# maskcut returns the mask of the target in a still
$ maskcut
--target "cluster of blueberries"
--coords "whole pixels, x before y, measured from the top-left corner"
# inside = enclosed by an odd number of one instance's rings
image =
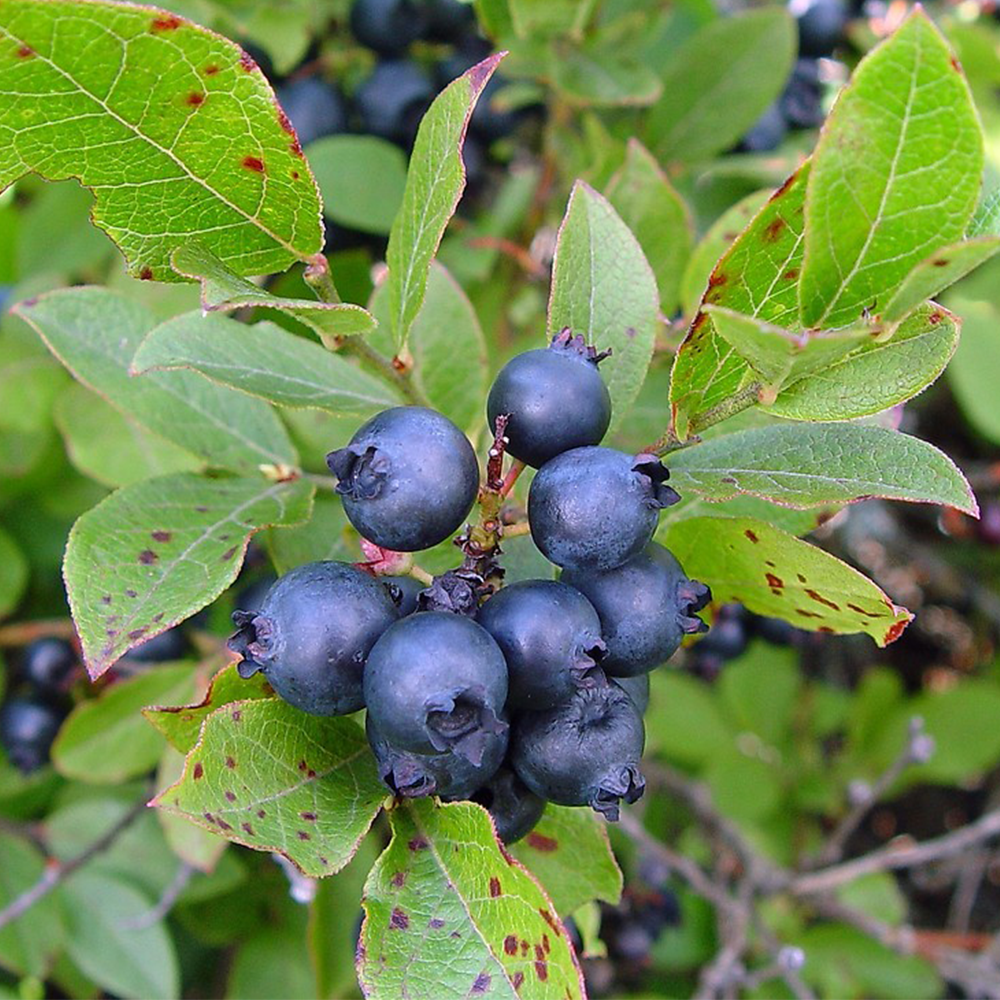
[[[337,716],[367,708],[366,728],[382,779],[395,795],[474,799],[490,809],[502,839],[513,842],[534,826],[546,802],[590,807],[616,820],[621,799],[632,802],[642,794],[643,713],[648,699],[648,672],[676,652],[684,634],[707,630],[696,614],[711,600],[707,586],[688,579],[672,553],[652,540],[661,508],[678,500],[664,467],[653,454],[631,455],[599,445],[612,418],[610,396],[597,367],[603,356],[565,329],[546,347],[515,356],[498,374],[487,400],[490,426],[499,429],[491,458],[502,463],[503,452],[537,470],[529,490],[528,509],[531,537],[541,553],[562,570],[561,579],[522,580],[501,588],[502,572],[493,549],[474,550],[469,532],[457,540],[467,555],[461,567],[443,574],[426,587],[408,578],[376,577],[360,566],[320,561],[296,568],[276,581],[258,609],[233,612],[237,631],[228,642],[244,678],[261,671],[280,697],[308,713]],[[384,410],[360,427],[348,444],[327,456],[347,516],[360,535],[385,553],[415,552],[440,544],[463,525],[481,491],[479,466],[473,447],[460,429],[440,413],[415,405]]]

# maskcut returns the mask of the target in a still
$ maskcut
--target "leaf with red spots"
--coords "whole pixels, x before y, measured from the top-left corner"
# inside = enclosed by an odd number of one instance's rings
[[[617,904],[622,892],[622,875],[610,846],[605,823],[590,810],[563,807],[548,804],[540,821],[526,837],[511,847],[511,853],[528,868],[544,887],[559,914],[568,916],[579,907],[594,900],[601,900],[613,905]]]
[[[770,426],[723,435],[678,452],[671,460],[672,482],[680,492],[693,491],[711,500],[724,501],[739,495],[752,495],[797,509],[845,503],[875,497],[948,505],[975,516],[979,511],[968,483],[953,462],[941,451],[918,438],[879,427],[853,423],[809,424],[780,423]]]
[[[277,272],[320,251],[322,240],[319,193],[296,140],[284,129],[271,87],[252,61],[245,63],[237,45],[178,16],[154,8],[127,4],[72,0],[8,0],[0,11],[0,190],[34,170],[51,181],[74,177],[96,194],[93,219],[120,247],[131,273],[169,282],[179,280],[170,265],[170,251],[194,238],[200,240],[236,273],[250,275]]]
[[[898,638],[913,616],[905,609],[894,604],[871,580],[830,554],[764,522],[748,518],[696,517],[671,525],[662,541],[673,551],[689,575],[710,585],[716,603],[740,602],[757,615],[780,618],[806,630],[848,634],[866,632],[882,647]]]
[[[160,793],[153,804],[185,817],[197,825],[253,849],[281,853],[308,875],[318,877],[335,873],[350,860],[381,807],[385,795],[364,733],[354,720],[308,715],[278,699],[238,701],[220,706],[206,718],[197,744],[188,754],[181,780]]]
[[[358,976],[364,996],[378,1000],[409,996],[412,1000],[482,996],[525,1000],[570,999],[584,996],[582,977],[566,933],[549,898],[529,873],[500,847],[487,812],[474,803],[441,804],[423,798],[391,811],[393,839],[370,873],[363,902],[366,915],[358,948]]]
[[[210,479],[182,472],[121,488],[78,519],[70,534],[64,561],[64,573],[70,605],[90,675],[96,679],[130,648],[173,626],[207,605],[236,579],[250,535],[264,527],[300,523],[310,514],[313,487],[303,481],[270,482],[262,478]],[[169,532],[169,541],[157,541],[153,532]]]
[[[240,677],[235,663],[228,663],[213,678],[203,698],[198,703],[173,707],[148,707],[143,710],[143,714],[150,724],[160,731],[175,748],[183,753],[189,752],[197,743],[204,720],[219,707],[235,701],[272,698],[276,696],[263,674],[258,672],[246,680]]]

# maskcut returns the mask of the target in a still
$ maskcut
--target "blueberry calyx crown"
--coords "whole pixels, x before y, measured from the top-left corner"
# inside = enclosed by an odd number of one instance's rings
[[[580,650],[570,667],[575,679],[576,686],[583,688],[599,687],[606,679],[600,664],[607,652],[607,645],[603,639],[598,638],[587,647]]]
[[[602,814],[608,821],[617,822],[620,814],[620,800],[624,799],[629,804],[636,802],[643,795],[645,788],[645,779],[635,764],[626,764],[605,774],[592,793],[589,803],[594,810]]]
[[[708,632],[710,627],[695,615],[704,608],[712,601],[711,589],[705,584],[696,580],[685,579],[678,584],[677,593],[678,623],[682,631],[687,634]]]
[[[247,679],[265,668],[263,662],[268,656],[270,642],[273,632],[273,621],[252,611],[235,610],[231,617],[238,630],[227,641],[227,648],[242,657],[236,668],[241,678]]]
[[[581,361],[592,364],[596,367],[613,353],[611,349],[599,352],[592,346],[587,345],[582,334],[573,335],[570,327],[563,327],[551,340],[549,349]]]
[[[672,488],[664,484],[669,478],[669,471],[654,454],[643,453],[636,456],[632,466],[632,471],[648,479],[650,484],[650,495],[647,501],[648,505],[655,509],[661,509],[673,505],[681,499],[679,494]]]
[[[380,779],[399,796],[406,798],[418,798],[434,794],[438,788],[435,779],[413,756],[398,756],[385,763],[380,769]]]
[[[378,496],[391,471],[391,463],[389,457],[377,447],[369,446],[360,451],[356,446],[349,445],[328,454],[326,460],[331,473],[338,479],[336,490],[338,494],[357,500],[370,500]]]
[[[479,686],[458,691],[436,695],[427,699],[424,704],[426,715],[426,730],[431,745],[439,752],[451,751],[463,757],[475,766],[480,766],[491,735],[500,735],[508,729],[508,724],[497,716],[485,703],[485,692]]]
[[[485,583],[484,578],[474,571],[460,568],[434,577],[433,582],[418,595],[417,606],[420,611],[441,611],[475,617],[477,612]]]

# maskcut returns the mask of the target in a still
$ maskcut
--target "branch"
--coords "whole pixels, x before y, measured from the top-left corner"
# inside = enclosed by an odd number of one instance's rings
[[[158,923],[166,917],[190,881],[196,870],[193,866],[186,862],[182,862],[179,866],[174,878],[164,890],[160,898],[154,906],[145,912],[118,925],[124,930],[134,931],[146,929]]]
[[[79,854],[64,862],[50,860],[38,881],[14,899],[0,911],[0,930],[19,918],[39,901],[68,879],[73,874],[96,856],[109,848],[146,808],[146,799],[144,798],[134,804],[114,825],[97,840]]]

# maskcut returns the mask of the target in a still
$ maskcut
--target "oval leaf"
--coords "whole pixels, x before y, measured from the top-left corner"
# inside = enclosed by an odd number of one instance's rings
[[[29,569],[28,562],[17,545],[7,532],[0,528],[0,618],[8,614],[16,608],[28,583]]]

